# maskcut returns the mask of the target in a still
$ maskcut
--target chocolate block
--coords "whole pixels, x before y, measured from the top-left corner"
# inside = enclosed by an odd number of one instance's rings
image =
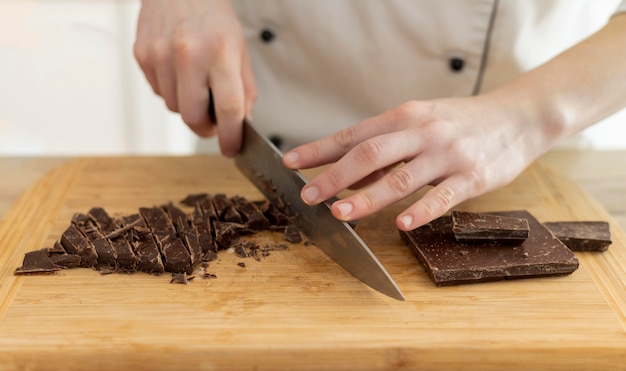
[[[187,215],[179,208],[175,206],[170,202],[170,203],[162,207],[167,213],[173,223],[175,227],[178,226],[182,227],[183,231],[189,225]],[[177,229],[180,234],[181,231]]]
[[[206,220],[218,220],[219,218],[214,206],[212,197],[208,197],[197,204],[197,208],[198,206],[202,212],[203,218]]]
[[[241,229],[246,227],[242,225],[237,223],[224,222],[216,221],[214,224],[215,236],[215,240],[218,246],[223,249],[228,249],[236,238],[238,238],[240,229]]]
[[[452,229],[452,216],[443,216],[419,228],[408,232],[400,231],[401,237],[413,251],[436,285],[441,286],[511,279],[564,275],[572,273],[578,268],[578,261],[571,251],[557,239],[530,214],[526,211],[496,212],[495,215],[527,219],[530,227],[529,236],[522,244],[503,246],[496,243],[470,244],[456,241]]]
[[[457,241],[472,242],[485,242],[492,241],[502,243],[521,243],[528,237],[529,229],[528,220],[521,218],[516,218],[490,214],[486,213],[475,213],[459,211],[452,211],[452,230]]]
[[[547,222],[542,224],[550,231],[562,242],[573,251],[606,251],[612,242],[611,237],[609,223],[602,221],[573,221],[571,222]]]
[[[79,255],[81,258],[81,267],[95,267],[97,263],[98,258],[96,250],[92,243],[73,225],[70,225],[61,236],[61,244],[68,253]]]
[[[268,228],[269,224],[269,220],[265,216],[259,207],[255,204],[242,197],[237,196],[230,198],[238,212],[242,215],[243,219],[243,223],[249,228],[255,230],[263,230]]]
[[[234,206],[233,205],[229,198],[224,194],[217,194],[212,198],[212,202],[218,219],[223,220],[224,213],[230,208]]]
[[[61,269],[61,267],[55,264],[50,258],[45,248],[40,250],[32,251],[25,254],[23,261],[22,266],[15,270],[14,274],[18,275],[29,274],[48,274],[53,273]]]

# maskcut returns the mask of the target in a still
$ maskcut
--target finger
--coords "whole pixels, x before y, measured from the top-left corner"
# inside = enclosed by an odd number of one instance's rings
[[[445,171],[445,167],[430,160],[421,158],[417,158],[393,169],[379,180],[359,192],[333,204],[331,210],[334,216],[342,220],[355,220],[371,214],[381,209],[410,195],[429,183],[442,176]]]
[[[198,63],[201,59],[199,55],[202,51],[199,47],[191,44],[189,40],[184,49],[178,48],[176,56],[176,61],[177,81],[178,107],[183,120],[193,132],[202,137],[208,137],[215,134],[215,129],[211,122],[208,111],[209,103],[209,90],[205,67]]]
[[[164,44],[155,45],[152,52],[155,63],[155,76],[159,94],[164,100],[168,109],[174,112],[179,112],[178,107],[177,91],[176,76],[174,70],[174,63],[170,55],[170,49],[166,48]]]
[[[252,118],[252,113],[253,107],[258,97],[258,93],[248,53],[247,48],[244,48],[244,54],[242,58],[242,73],[243,83],[245,98],[245,116],[250,119]]]
[[[430,190],[420,199],[399,215],[396,219],[396,225],[400,230],[407,231],[414,229],[427,223],[443,215],[453,207],[466,200],[474,196],[472,190],[473,185],[464,177],[459,175],[446,179]]]
[[[133,50],[134,57],[151,87],[155,94],[160,95],[155,71],[151,64],[150,59],[149,53],[142,40],[138,38],[134,45]]]
[[[303,201],[308,204],[317,204],[335,195],[379,170],[384,169],[405,159],[415,157],[419,152],[420,146],[417,139],[403,131],[398,131],[389,134],[381,135],[371,138],[357,145],[328,169],[310,181],[302,190]]]
[[[380,115],[367,119],[353,126],[348,127],[320,140],[295,148],[284,155],[283,160],[286,167],[302,169],[315,167],[337,161],[358,144],[370,138],[390,132],[395,131],[396,124],[390,113],[385,113]]]
[[[233,157],[238,153],[241,145],[242,133],[242,125],[245,114],[245,103],[244,90],[241,72],[241,58],[233,58],[232,53],[226,53],[222,59],[214,64],[210,72],[209,76],[212,88],[218,125],[217,129],[220,148],[223,154],[228,157]]]

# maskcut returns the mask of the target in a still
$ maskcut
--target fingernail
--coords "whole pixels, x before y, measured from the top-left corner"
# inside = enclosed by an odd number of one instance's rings
[[[348,202],[343,202],[345,203],[339,203],[335,204],[335,207],[339,210],[341,217],[345,219],[348,218],[353,209],[353,205],[352,204]]]
[[[295,166],[297,163],[298,157],[299,157],[297,153],[295,152],[289,152],[285,154],[284,153],[283,159],[284,163],[289,166]]]
[[[310,204],[308,205],[317,203],[319,196],[319,191],[317,187],[311,186],[312,187],[308,187],[303,190],[301,196],[305,203]]]
[[[403,225],[405,229],[409,229],[413,221],[413,217],[410,215],[405,215],[401,217],[400,216],[400,221]]]

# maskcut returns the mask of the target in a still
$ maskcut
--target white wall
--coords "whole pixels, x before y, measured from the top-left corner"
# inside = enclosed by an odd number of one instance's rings
[[[132,57],[132,46],[139,0],[0,0],[0,155],[61,155],[133,153],[140,154],[185,154],[194,152],[196,139],[176,115],[167,112],[161,100],[153,94]],[[626,115],[622,115],[586,131],[586,137],[594,148],[626,148]],[[211,140],[211,148],[216,149],[215,141]]]

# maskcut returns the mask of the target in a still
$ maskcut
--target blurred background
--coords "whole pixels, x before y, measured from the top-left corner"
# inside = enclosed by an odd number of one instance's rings
[[[198,139],[182,122],[177,114],[169,113],[160,98],[153,94],[131,54],[140,0],[0,0],[0,155],[41,156],[137,154],[176,154],[181,155],[195,153]],[[622,112],[585,131],[582,138],[566,143],[562,147],[580,146],[597,149],[626,149],[626,112]],[[209,138],[207,147],[209,151],[217,151],[216,141]]]

